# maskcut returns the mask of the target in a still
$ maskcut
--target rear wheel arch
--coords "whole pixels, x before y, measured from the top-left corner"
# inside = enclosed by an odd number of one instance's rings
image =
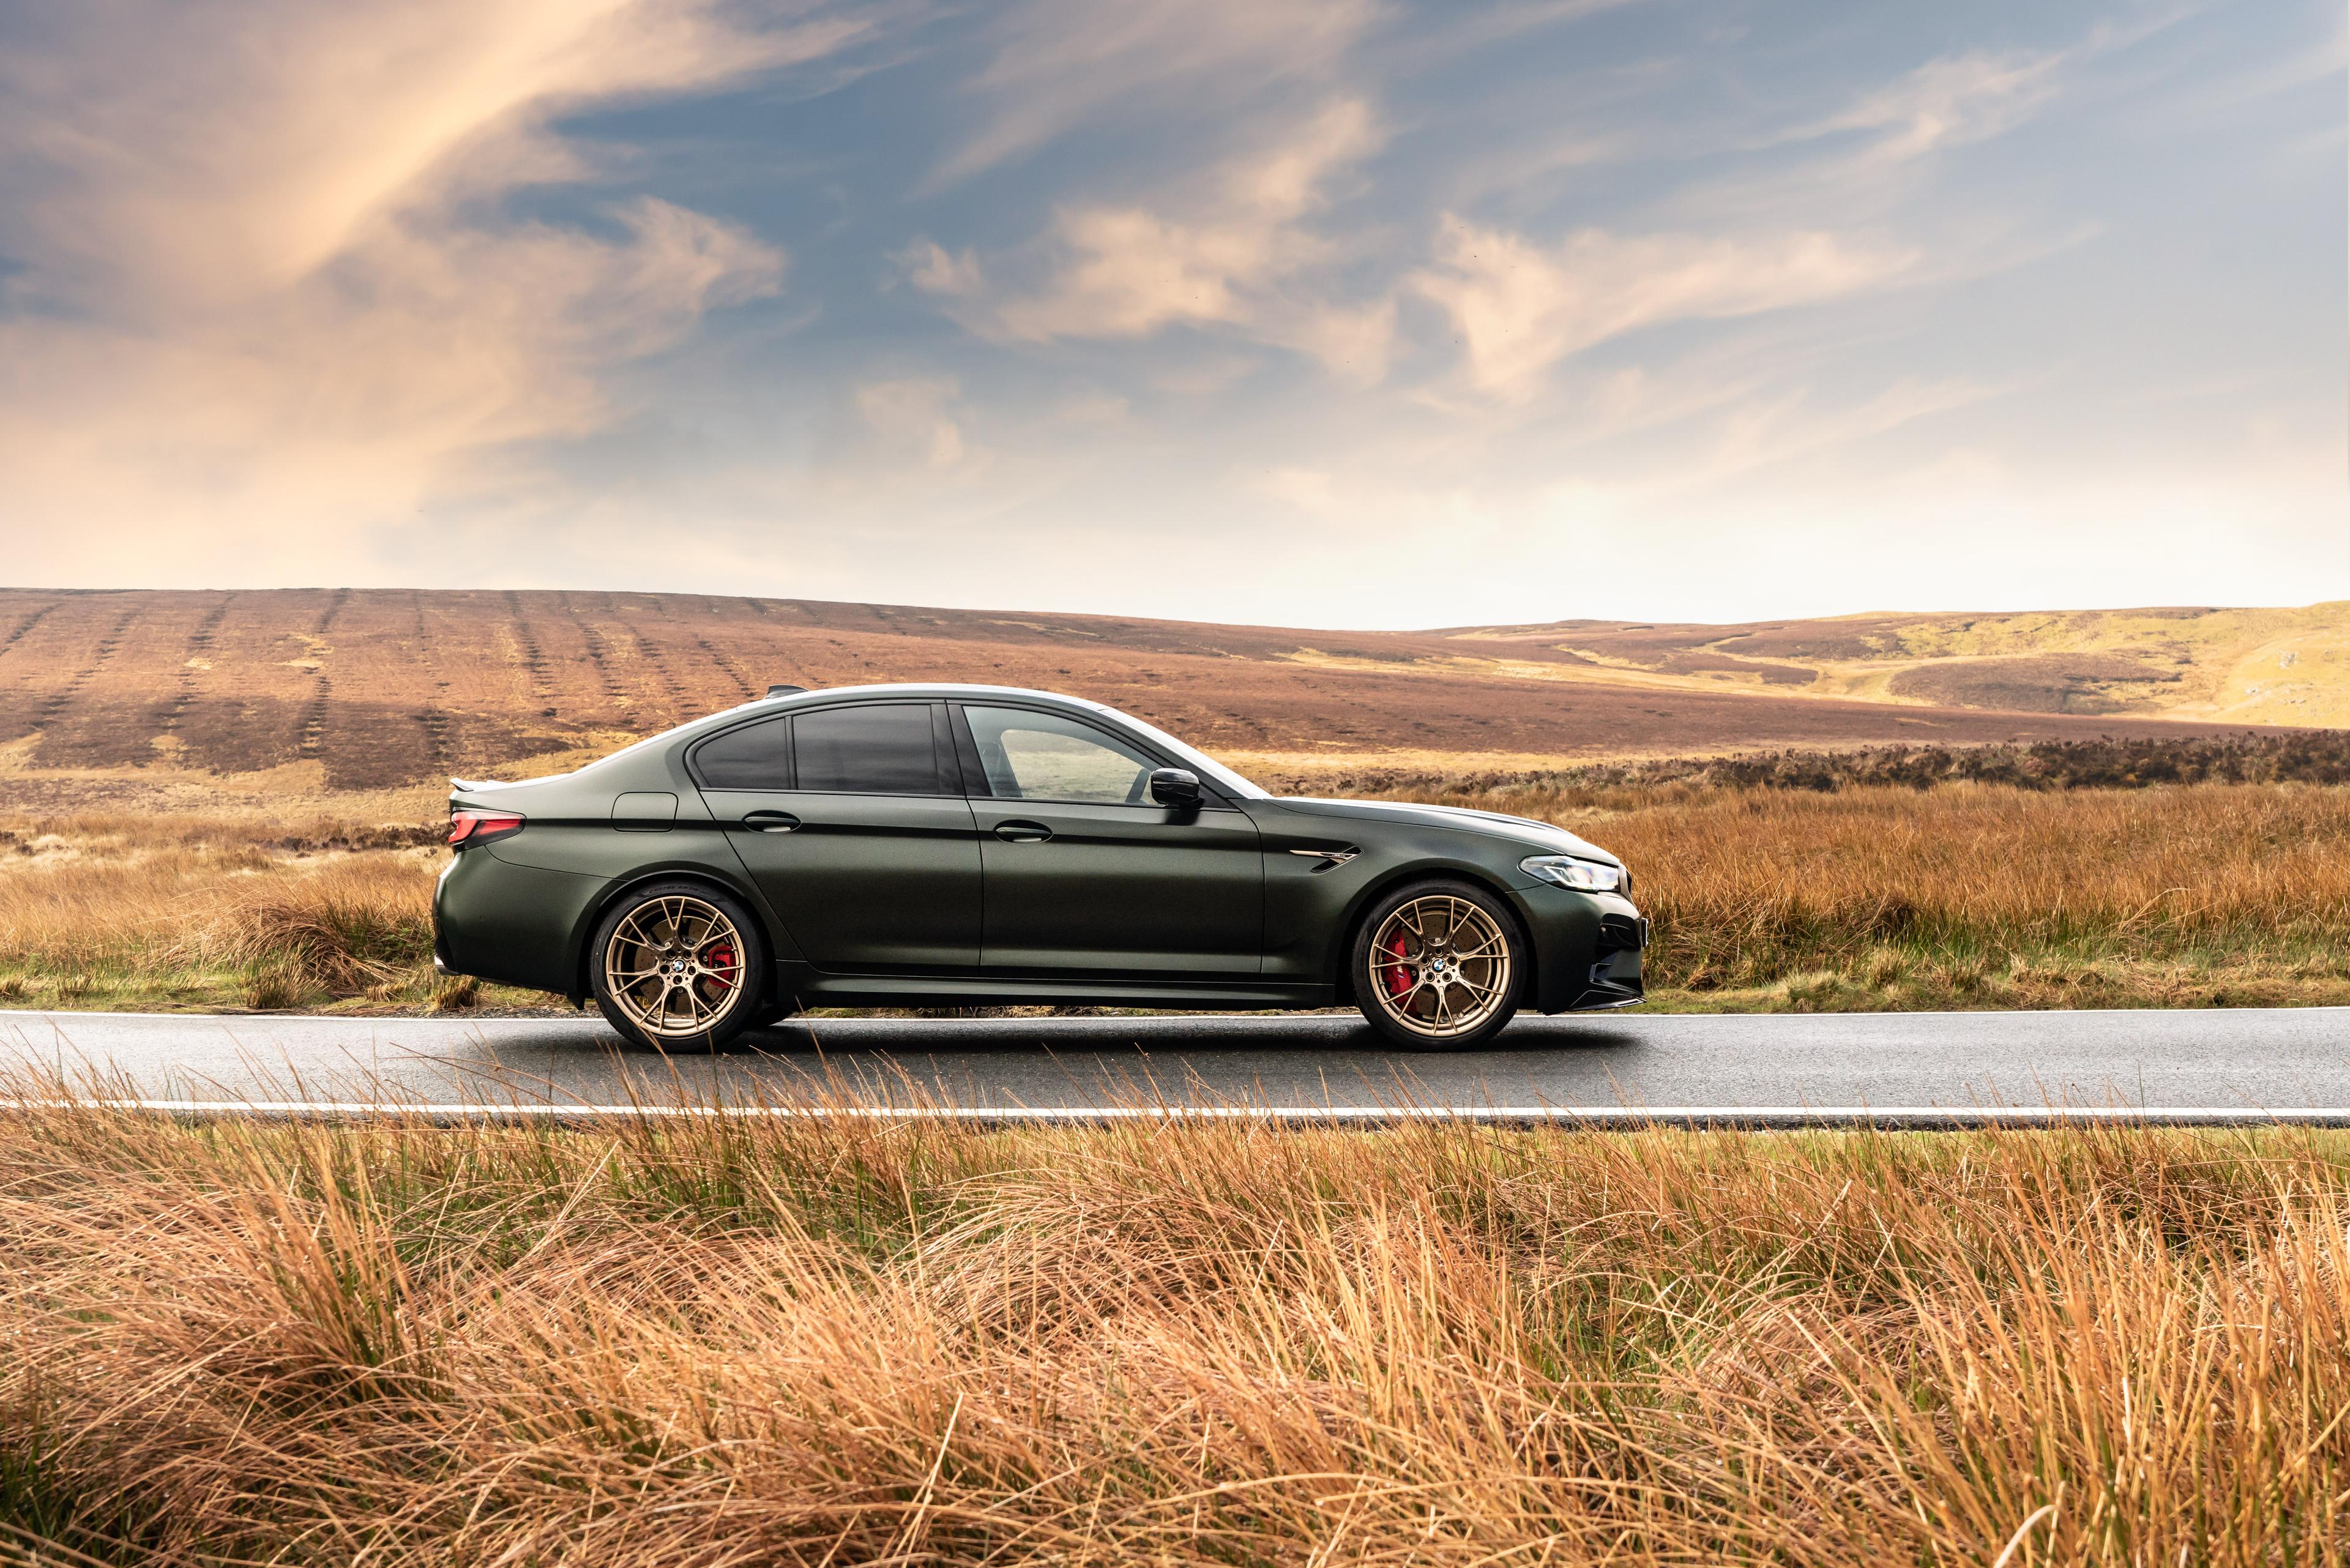
[[[589,907],[573,937],[574,964],[572,1002],[582,1003],[593,994],[594,938],[613,909],[640,889],[656,883],[700,883],[746,907],[755,917],[771,961],[777,950],[777,936],[771,913],[755,891],[702,868],[642,870],[613,882]],[[761,999],[767,1000],[775,980],[772,972],[760,977]]]

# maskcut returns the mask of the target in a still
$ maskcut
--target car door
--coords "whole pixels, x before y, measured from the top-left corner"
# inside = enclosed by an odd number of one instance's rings
[[[952,704],[978,826],[985,889],[982,966],[987,974],[1173,978],[1258,972],[1263,942],[1263,872],[1257,829],[1245,814],[1216,801],[1197,811],[1172,811],[1149,799],[1149,776],[1161,763],[1138,742],[1066,713],[980,703]]]
[[[695,747],[691,762],[710,807],[805,960],[824,971],[854,974],[972,972],[980,962],[982,867],[972,807],[961,793],[959,771],[941,704],[898,701],[837,706],[778,716],[723,732]]]

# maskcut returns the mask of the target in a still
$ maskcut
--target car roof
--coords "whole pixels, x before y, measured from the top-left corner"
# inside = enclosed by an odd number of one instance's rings
[[[742,711],[755,708],[797,706],[840,699],[918,699],[990,698],[1044,702],[1114,713],[1118,711],[1097,701],[1060,692],[988,684],[941,682],[906,682],[819,688],[754,699],[730,711]]]
[[[1055,706],[1094,712],[1115,720],[1136,721],[1107,704],[1064,693],[1005,686],[944,682],[907,682],[819,688],[762,696],[722,711],[686,721],[661,734],[649,738],[638,745],[690,741],[765,712],[781,714],[801,707],[823,705],[844,699],[848,701],[985,699]]]

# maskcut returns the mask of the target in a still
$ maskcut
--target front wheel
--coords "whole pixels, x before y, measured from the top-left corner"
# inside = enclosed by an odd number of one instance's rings
[[[1351,953],[1351,981],[1357,1004],[1373,1029],[1391,1044],[1409,1048],[1466,1049],[1485,1044],[1513,1017],[1525,966],[1516,921],[1493,896],[1464,881],[1419,883],[1391,894],[1374,906],[1359,929]]]
[[[768,964],[755,919],[734,898],[705,884],[681,881],[653,884],[632,893],[600,921],[590,950],[591,983],[599,1011],[613,1029],[636,1044],[667,1052],[704,1052],[718,1049],[752,1024],[759,1014]]]

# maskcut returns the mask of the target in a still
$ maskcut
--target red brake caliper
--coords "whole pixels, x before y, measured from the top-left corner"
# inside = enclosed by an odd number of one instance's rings
[[[1383,952],[1396,962],[1387,967],[1384,983],[1390,997],[1401,997],[1412,990],[1412,981],[1406,969],[1407,945],[1403,933],[1397,931]]]
[[[701,961],[707,970],[712,971],[708,977],[726,991],[733,990],[736,979],[737,959],[731,941],[722,940],[704,950]]]

